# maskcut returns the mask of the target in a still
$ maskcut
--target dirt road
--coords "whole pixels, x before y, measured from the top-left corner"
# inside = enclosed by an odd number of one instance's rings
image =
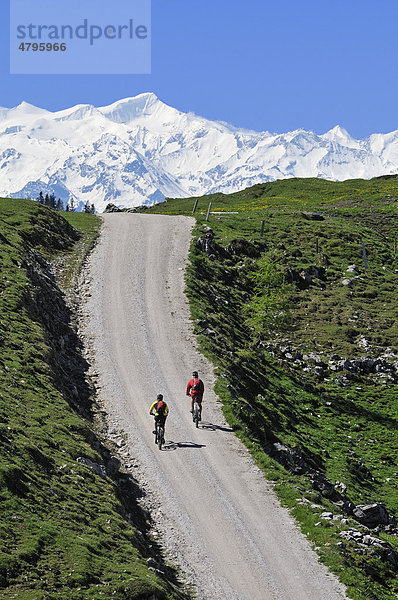
[[[107,409],[114,431],[122,429],[127,433],[128,450],[133,458],[134,473],[148,494],[158,529],[166,547],[197,588],[199,599],[206,600],[340,600],[345,597],[343,588],[321,565],[285,509],[281,508],[271,488],[224,420],[217,398],[212,390],[213,376],[211,366],[196,350],[187,300],[184,295],[184,274],[193,220],[188,218],[137,214],[111,214],[106,216],[102,235],[84,275],[89,292],[84,308],[83,328],[90,343],[96,370],[100,373],[101,398]],[[185,388],[193,369],[197,369],[206,384],[202,427],[195,430],[189,411],[189,402],[185,395]],[[160,452],[154,444],[149,406],[160,391],[171,407],[166,429],[166,447]]]

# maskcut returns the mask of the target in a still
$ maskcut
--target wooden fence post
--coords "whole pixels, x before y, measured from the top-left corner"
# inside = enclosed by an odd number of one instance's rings
[[[367,258],[365,245],[363,241],[362,243],[362,248],[363,258],[364,262],[365,272],[367,272],[368,268]]]
[[[209,205],[206,218],[206,221],[208,221],[209,217],[212,204],[212,202],[210,202]]]
[[[192,213],[193,216],[195,212],[197,207],[198,201],[198,199],[196,199],[194,205]]]

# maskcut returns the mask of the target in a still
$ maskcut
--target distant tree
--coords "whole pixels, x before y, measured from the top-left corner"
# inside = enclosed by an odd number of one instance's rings
[[[70,212],[74,212],[76,207],[75,206],[74,198],[71,195],[68,202]]]
[[[40,191],[39,196],[37,198],[37,202],[41,203],[39,204],[44,204],[44,200],[43,193],[44,192]]]
[[[50,199],[48,193],[45,195],[44,202],[45,206],[50,206]]]
[[[64,209],[63,203],[61,199],[59,197],[56,204],[56,210],[59,211],[63,211]]]
[[[53,192],[49,197],[49,207],[53,208],[54,210],[56,207],[56,202],[55,195]]]
[[[66,204],[65,211],[68,212],[69,212],[69,204]]]
[[[85,213],[94,214],[95,214],[95,208],[94,204],[91,204],[91,206],[87,200],[84,206],[84,209],[83,209]]]

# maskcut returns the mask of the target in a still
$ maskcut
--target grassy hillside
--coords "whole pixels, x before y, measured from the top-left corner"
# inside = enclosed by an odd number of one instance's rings
[[[198,198],[172,199],[145,212],[190,215],[197,199],[196,222],[187,279],[192,314],[201,349],[211,358],[218,374],[216,390],[223,401],[225,415],[271,480],[282,501],[288,505],[320,555],[347,586],[351,599],[396,599],[398,563],[397,531],[394,519],[398,509],[397,437],[398,327],[397,278],[398,176],[385,176],[367,181],[355,180],[337,183],[315,179],[293,179],[261,184],[231,195],[217,194]],[[360,523],[354,508],[376,502],[386,507],[390,522]],[[208,223],[205,218],[210,201],[212,211]]]
[[[0,199],[0,503],[0,595],[1,599],[36,600],[67,600],[114,598],[121,600],[154,598],[165,599],[187,598],[177,582],[174,571],[165,564],[156,545],[148,539],[148,519],[136,503],[141,493],[131,476],[118,470],[118,463],[95,432],[93,396],[86,374],[88,366],[81,354],[81,347],[64,297],[46,261],[57,258],[65,287],[70,284],[82,259],[98,232],[100,219],[92,215],[64,214],[73,223],[74,228],[58,213],[30,201]]]

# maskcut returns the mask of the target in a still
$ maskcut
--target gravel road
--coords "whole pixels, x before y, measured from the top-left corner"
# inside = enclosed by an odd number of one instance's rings
[[[145,492],[155,523],[154,535],[158,535],[170,556],[180,565],[188,580],[195,584],[199,600],[336,600],[345,598],[344,588],[318,561],[316,555],[285,509],[280,506],[271,486],[253,463],[246,449],[233,434],[224,419],[217,397],[212,390],[214,378],[211,366],[196,349],[187,299],[184,295],[184,277],[193,219],[155,215],[117,213],[105,215],[102,234],[83,275],[82,288],[85,295],[81,325],[98,378],[100,401],[108,413],[110,432],[115,439],[122,429],[127,435],[127,443],[120,448]],[[197,369],[206,386],[201,427],[195,430],[189,411],[189,400],[185,395],[185,388],[193,369]],[[171,407],[166,429],[166,444],[162,452],[155,446],[149,407],[160,391]]]

